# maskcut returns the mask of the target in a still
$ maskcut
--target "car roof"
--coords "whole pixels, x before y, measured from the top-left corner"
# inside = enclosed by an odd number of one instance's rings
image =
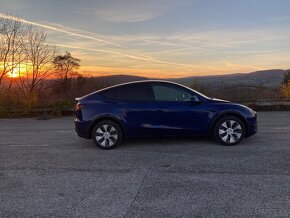
[[[177,86],[182,87],[185,89],[190,90],[196,93],[206,99],[210,99],[207,96],[199,92],[188,87],[181,84],[169,81],[163,80],[142,80],[138,81],[135,81],[131,82],[123,83],[108,87],[105,88],[97,91],[94,93],[100,93],[104,91],[109,90],[116,87],[120,87],[133,84],[144,83],[160,83],[169,84]]]
[[[208,99],[208,97],[201,93],[197,91],[185,86],[174,82],[163,80],[139,80],[141,81],[136,81],[124,83],[119,84],[104,88],[89,94],[84,96],[80,98],[76,98],[76,100],[80,100],[80,99],[84,98],[93,94],[101,93],[107,90],[114,89],[112,88],[122,87],[128,85],[135,84],[155,83],[160,83],[169,84],[177,86],[182,87],[185,89],[193,91],[203,97]]]
[[[111,89],[111,88],[120,87],[133,84],[148,83],[163,83],[175,85],[181,86],[187,88],[189,87],[186,87],[180,84],[164,80],[141,80],[139,81],[134,81],[130,82],[122,83],[108,87],[105,88],[97,91],[98,92],[100,92]]]

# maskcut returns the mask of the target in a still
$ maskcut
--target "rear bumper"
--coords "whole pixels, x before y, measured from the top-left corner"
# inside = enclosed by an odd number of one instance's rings
[[[80,120],[77,118],[75,118],[74,122],[75,130],[76,134],[80,137],[88,139],[92,138],[91,137],[89,133],[89,122],[85,122]]]
[[[246,135],[245,136],[245,137],[249,137],[257,133],[258,129],[257,114],[254,115],[256,116],[247,119],[248,126]]]

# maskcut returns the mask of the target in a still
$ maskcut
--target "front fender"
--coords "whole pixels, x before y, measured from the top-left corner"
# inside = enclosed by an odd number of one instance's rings
[[[212,120],[210,126],[209,132],[212,133],[214,127],[216,123],[220,118],[228,115],[233,116],[235,116],[241,120],[244,124],[246,128],[246,132],[248,128],[247,119],[247,118],[244,114],[237,110],[233,109],[229,110],[222,110],[220,111],[216,114],[215,115]]]

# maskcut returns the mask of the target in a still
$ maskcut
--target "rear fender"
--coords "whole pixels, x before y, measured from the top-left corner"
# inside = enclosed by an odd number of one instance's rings
[[[124,123],[124,121],[120,118],[111,114],[101,114],[93,118],[89,126],[89,133],[91,137],[92,135],[92,131],[96,124],[104,120],[111,120],[119,124],[122,130],[123,134],[123,135],[125,138],[127,134],[126,133],[126,129]]]

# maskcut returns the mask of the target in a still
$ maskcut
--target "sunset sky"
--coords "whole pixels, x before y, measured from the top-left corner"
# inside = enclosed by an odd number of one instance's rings
[[[62,52],[68,51],[82,60],[82,71],[94,75],[126,74],[153,77],[176,77],[219,74],[240,73],[273,68],[286,69],[290,68],[290,0],[284,0],[0,0],[0,17],[9,14],[21,18],[23,22],[39,26],[47,31],[49,43],[59,46]]]

